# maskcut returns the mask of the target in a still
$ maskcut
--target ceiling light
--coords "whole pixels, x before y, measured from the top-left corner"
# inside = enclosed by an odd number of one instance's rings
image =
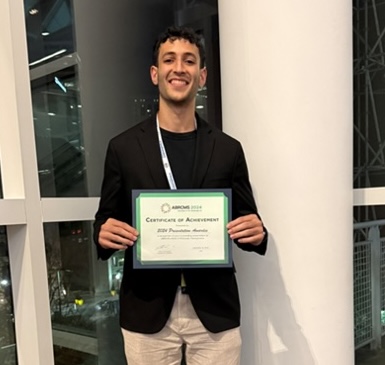
[[[56,77],[54,79],[56,85],[58,85],[66,94],[67,90],[66,88],[63,84],[59,79],[60,78]]]
[[[56,52],[52,54],[42,58],[29,64],[29,66],[32,66],[40,63],[55,57],[61,54],[66,52],[67,50],[68,49],[63,49],[61,50]]]

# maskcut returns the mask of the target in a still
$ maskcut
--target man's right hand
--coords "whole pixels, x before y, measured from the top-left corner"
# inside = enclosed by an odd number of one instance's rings
[[[111,218],[109,218],[101,227],[99,234],[99,242],[100,246],[106,249],[110,249],[121,250],[133,245],[137,239],[139,232],[134,228],[128,224],[124,222]]]

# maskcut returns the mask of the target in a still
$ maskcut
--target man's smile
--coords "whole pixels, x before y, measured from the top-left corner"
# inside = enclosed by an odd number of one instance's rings
[[[169,83],[175,86],[184,86],[188,85],[188,81],[186,80],[180,79],[176,79],[174,78],[169,80]]]

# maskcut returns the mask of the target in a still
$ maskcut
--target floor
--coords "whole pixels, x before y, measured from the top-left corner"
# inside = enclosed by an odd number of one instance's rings
[[[356,357],[355,365],[384,365],[385,363],[385,355],[383,352],[383,354],[379,356],[379,355],[370,356],[364,359],[359,359]]]
[[[98,358],[95,356],[87,354],[66,348],[61,348],[54,346],[55,358],[55,365],[69,365],[67,364],[76,365],[98,365]]]
[[[375,351],[370,350],[368,346],[360,349],[356,351],[355,355],[355,365],[384,365],[385,363],[385,341],[383,341],[382,348],[382,349]]]

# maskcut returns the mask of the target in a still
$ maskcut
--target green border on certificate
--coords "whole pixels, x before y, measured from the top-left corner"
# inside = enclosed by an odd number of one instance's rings
[[[181,268],[204,267],[232,267],[232,241],[227,232],[226,225],[231,219],[231,189],[215,189],[203,190],[199,189],[179,190],[133,190],[132,195],[133,224],[139,232],[139,236],[133,248],[133,268]]]

